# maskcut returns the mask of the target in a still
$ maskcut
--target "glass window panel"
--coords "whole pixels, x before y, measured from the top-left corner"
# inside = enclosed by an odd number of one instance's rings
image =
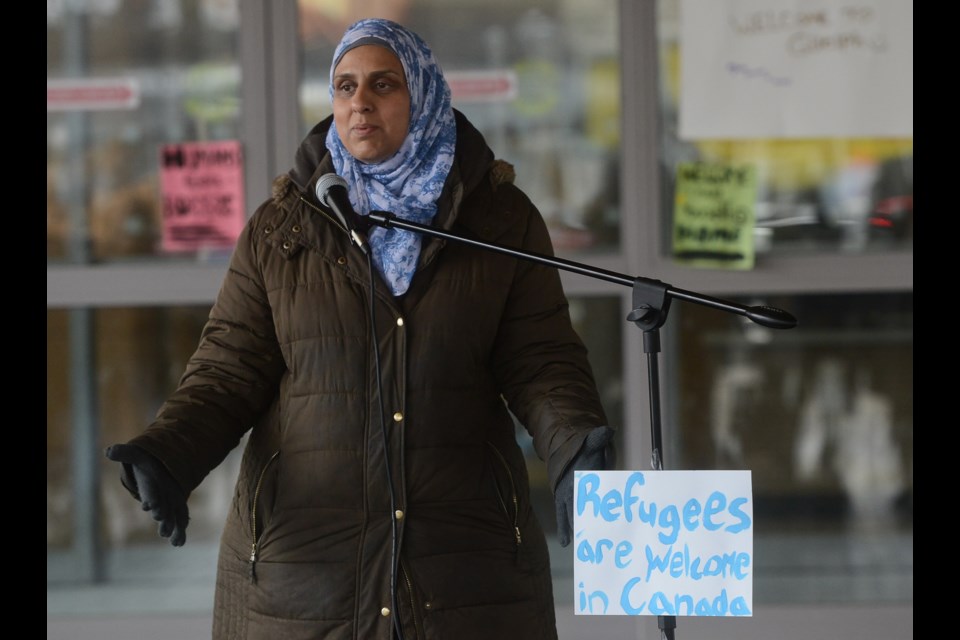
[[[913,138],[809,138],[680,139],[678,132],[681,57],[679,0],[657,0],[657,32],[659,52],[661,154],[662,184],[663,254],[671,254],[676,173],[679,163],[700,162],[723,165],[755,166],[758,178],[758,191],[754,205],[755,221],[753,232],[754,251],[758,257],[765,253],[792,254],[867,252],[892,250],[913,250]]]
[[[320,0],[299,0],[303,61],[300,94],[303,134],[331,112],[329,97],[329,68],[334,49],[347,25],[362,17],[375,16],[397,20],[420,34],[432,47],[451,83],[454,107],[464,112],[485,136],[497,156],[515,164],[518,182],[544,214],[557,252],[615,251],[619,242],[620,84],[617,3],[612,1],[568,0],[464,0],[456,2],[433,0],[382,2],[371,8],[365,3],[331,3]],[[485,89],[474,73],[489,81]]]
[[[47,101],[47,257],[49,262],[99,262],[138,259],[182,259],[195,257],[193,252],[162,253],[161,249],[162,217],[159,177],[160,145],[174,142],[236,139],[239,135],[238,0],[158,0],[150,2],[124,2],[105,0],[94,2],[47,2],[47,81],[81,83],[82,93]],[[105,82],[112,93],[93,93],[94,82]],[[118,93],[130,96],[130,101],[110,98]]]
[[[740,317],[696,305],[673,306],[677,331],[670,348],[677,358],[675,424],[666,454],[681,469],[749,469],[752,473],[755,508],[756,579],[754,593],[759,602],[912,601],[913,555],[913,293],[853,293],[841,295],[784,295],[738,301],[746,305],[766,304],[789,311],[798,318],[798,327],[788,330],[767,329]]]
[[[47,422],[46,431],[47,455],[47,549],[69,549],[73,541],[74,502],[71,493],[72,482],[70,457],[71,453],[71,430],[73,407],[70,396],[70,365],[67,355],[69,351],[69,331],[70,313],[65,310],[47,310]]]
[[[125,308],[82,310],[91,317],[93,350],[89,360],[96,362],[93,398],[98,416],[96,442],[89,442],[97,468],[93,474],[79,472],[71,434],[87,416],[75,415],[70,400],[79,379],[66,376],[78,363],[71,361],[84,352],[84,346],[73,343],[71,336],[85,337],[70,327],[78,311],[48,310],[47,422],[48,508],[47,536],[48,566],[56,566],[54,582],[69,583],[80,577],[70,574],[71,542],[75,536],[97,538],[102,544],[105,582],[134,588],[128,599],[120,595],[104,609],[119,611],[131,605],[149,610],[168,608],[187,610],[212,605],[216,550],[238,472],[242,444],[191,493],[188,545],[170,555],[169,541],[158,536],[157,527],[119,482],[119,466],[99,454],[109,445],[126,441],[142,432],[176,384],[196,346],[210,307]],[[72,482],[73,476],[97,478],[98,515],[93,532],[77,532],[71,515],[77,490],[86,491]],[[71,591],[55,591],[48,595],[48,609],[69,613]],[[162,589],[164,602],[152,602],[140,589]],[[183,588],[189,597],[177,597],[177,588]],[[202,597],[202,603],[189,602],[192,597]],[[150,566],[149,580],[142,569]]]

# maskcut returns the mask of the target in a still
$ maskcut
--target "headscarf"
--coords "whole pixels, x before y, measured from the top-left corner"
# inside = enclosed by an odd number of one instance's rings
[[[381,44],[396,54],[402,64],[410,96],[410,123],[407,135],[399,150],[391,157],[379,163],[367,164],[356,160],[345,148],[334,126],[329,127],[326,144],[331,154],[335,171],[348,182],[351,203],[358,214],[366,215],[373,211],[387,211],[401,219],[428,225],[437,213],[437,201],[453,163],[456,135],[456,127],[451,102],[451,92],[440,66],[429,47],[417,34],[394,22],[385,19],[371,18],[361,20],[348,27],[335,51],[330,70],[330,98],[334,96],[334,72],[343,55],[352,48],[366,44]],[[415,271],[422,243],[421,234],[396,228],[387,229],[373,226],[368,235],[374,264],[396,296],[406,292]]]

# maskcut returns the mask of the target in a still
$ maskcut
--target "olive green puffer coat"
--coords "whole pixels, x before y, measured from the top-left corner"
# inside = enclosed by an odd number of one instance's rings
[[[275,181],[273,197],[258,208],[240,237],[201,340],[179,384],[148,429],[132,441],[159,458],[188,493],[249,433],[231,510],[222,534],[212,635],[219,640],[389,640],[398,614],[406,640],[548,640],[556,637],[551,575],[545,536],[531,506],[527,472],[511,413],[530,433],[553,488],[590,429],[607,423],[583,344],[573,330],[557,270],[455,241],[425,237],[418,270],[407,294],[397,300],[376,275],[371,309],[370,273],[366,259],[318,203],[312,185],[332,168],[323,144],[328,118],[304,140],[293,170]],[[536,208],[512,182],[512,168],[495,159],[480,134],[458,113],[457,155],[433,224],[452,232],[540,254],[553,254],[546,226]]]

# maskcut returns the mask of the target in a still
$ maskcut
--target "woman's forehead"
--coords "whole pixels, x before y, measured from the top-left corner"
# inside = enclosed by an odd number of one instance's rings
[[[403,66],[398,56],[388,47],[375,44],[364,44],[350,49],[343,54],[334,71],[335,75],[340,75],[344,73],[349,73],[357,67],[362,66],[372,66],[385,70],[393,70],[403,74]]]

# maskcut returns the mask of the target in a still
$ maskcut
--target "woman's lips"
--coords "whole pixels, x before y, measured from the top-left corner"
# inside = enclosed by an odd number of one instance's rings
[[[353,128],[354,133],[360,137],[366,137],[374,133],[378,128],[376,126],[368,124],[364,124],[360,125],[355,125]]]

